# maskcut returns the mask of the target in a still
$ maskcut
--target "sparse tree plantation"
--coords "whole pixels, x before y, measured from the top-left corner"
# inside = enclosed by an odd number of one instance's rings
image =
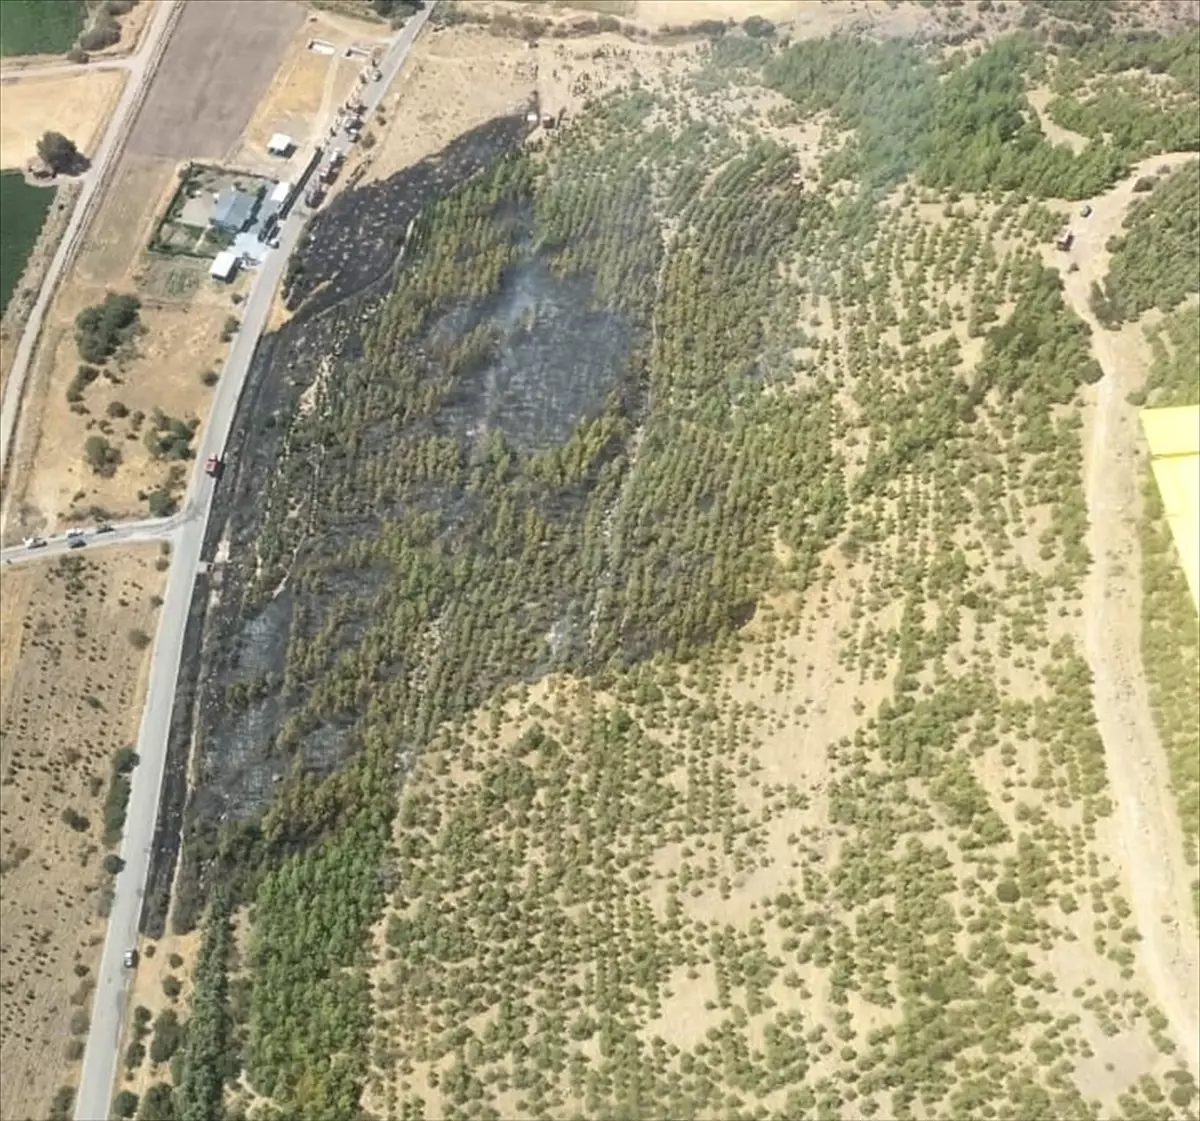
[[[1145,973],[1082,634],[1089,519],[1083,484],[1085,403],[1102,377],[1089,325],[1072,311],[1051,241],[1062,220],[1053,200],[1102,195],[1173,133],[1148,129],[1135,146],[1104,136],[1075,154],[1043,137],[1023,92],[1046,48],[1021,35],[960,56],[839,38],[784,45],[730,36],[697,58],[695,80],[605,94],[553,137],[508,153],[428,207],[404,234],[391,277],[321,313],[334,341],[310,374],[288,365],[304,404],[254,423],[283,436],[222,598],[253,630],[207,685],[205,720],[231,733],[203,754],[259,742],[281,773],[263,812],[189,816],[173,922],[205,929],[190,1015],[165,1035],[178,1067],[172,1117],[199,1118],[860,1118],[1187,1118],[1197,1113],[1196,1077]],[[1181,214],[1193,188],[1168,178],[1130,218],[1111,267],[1128,317],[1184,299]],[[712,126],[722,76],[831,123],[809,167],[762,115]],[[1164,620],[1144,640],[1181,805],[1197,778],[1170,650],[1186,638]],[[1153,384],[1176,396],[1195,333],[1174,317],[1164,326]],[[1144,225],[1180,248],[1150,290],[1137,246]],[[1158,523],[1146,523],[1156,580],[1176,595]],[[235,975],[230,915],[249,913],[244,973]],[[278,669],[251,668],[250,646],[278,639]],[[1106,66],[1093,47],[1076,64],[1089,81]]]

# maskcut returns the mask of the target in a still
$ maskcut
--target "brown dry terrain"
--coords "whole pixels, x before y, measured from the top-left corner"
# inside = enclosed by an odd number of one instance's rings
[[[329,13],[316,12],[306,20],[292,38],[273,81],[241,135],[241,139],[228,158],[235,166],[285,174],[286,165],[266,152],[267,139],[275,132],[287,133],[298,144],[291,166],[298,168],[307,158],[306,147],[320,140],[362,71],[363,60],[345,57],[345,49],[352,46],[370,48],[386,41],[387,27],[381,24],[352,24]],[[337,47],[335,54],[323,54],[308,49],[308,43],[316,37]]]
[[[304,8],[287,0],[250,4],[227,0],[208,0],[200,4],[187,4],[164,55],[159,72],[165,77],[153,90],[131,133],[127,150],[132,154],[185,159],[223,159],[232,150],[272,79],[288,43],[303,19]]]
[[[105,926],[97,911],[100,890],[109,877],[101,870],[104,799],[114,752],[135,742],[150,652],[133,633],[153,634],[157,611],[153,600],[164,582],[158,547],[141,547],[5,571],[0,599],[0,924],[0,976],[0,1118],[43,1118],[55,1088],[64,1081],[74,1039],[83,1039],[72,1017],[85,1017]],[[79,832],[65,824],[61,815],[70,807],[89,821]]]
[[[0,168],[19,168],[36,155],[36,142],[46,130],[57,131],[70,138],[84,155],[92,155],[104,125],[124,86],[126,75],[123,70],[83,70],[75,72],[68,71],[61,77],[34,77],[5,80],[0,86],[3,110],[0,114]]]

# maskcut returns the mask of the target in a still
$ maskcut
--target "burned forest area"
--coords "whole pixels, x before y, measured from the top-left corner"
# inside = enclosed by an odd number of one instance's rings
[[[559,129],[540,131],[525,110],[491,121],[388,180],[345,191],[314,217],[284,281],[288,320],[260,343],[228,448],[188,627],[143,931],[154,939],[200,932],[191,1009],[173,1081],[173,1118],[942,1117],[1185,1118],[1197,1099],[1185,1042],[1142,960],[1084,641],[1089,512],[1084,493],[1085,408],[1105,372],[1098,325],[1053,238],[1083,198],[1104,222],[1137,174],[1141,223],[1195,190],[1197,135],[1180,133],[1197,36],[1088,40],[1047,78],[1048,46],[1023,32],[959,54],[852,38],[777,43],[765,21],[694,50],[680,75],[599,94]],[[1126,308],[1151,307],[1159,365],[1193,346],[1187,229],[1165,217],[1154,233],[1180,280],[1121,295]],[[1081,122],[1077,148],[1050,142],[1025,97],[1033,82],[1058,82],[1048,113]],[[1159,76],[1152,89],[1112,76],[1142,67]],[[1119,285],[1142,285],[1141,265],[1120,263]],[[727,90],[755,95],[727,112]]]

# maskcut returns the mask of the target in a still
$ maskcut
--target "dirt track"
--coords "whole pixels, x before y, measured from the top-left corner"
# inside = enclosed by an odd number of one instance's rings
[[[230,0],[207,0],[186,5],[161,64],[163,73],[175,77],[174,83],[156,90],[139,117],[128,142],[128,153],[182,159],[223,158],[237,141],[271,81],[291,39],[304,19],[304,8],[287,0],[247,3]]]
[[[1136,533],[1138,495],[1136,411],[1124,399],[1143,383],[1149,354],[1138,324],[1113,333],[1100,327],[1087,304],[1090,284],[1106,276],[1109,257],[1104,244],[1120,230],[1136,179],[1158,167],[1194,159],[1194,153],[1148,159],[1117,187],[1092,201],[1094,212],[1086,222],[1074,222],[1077,239],[1071,256],[1080,269],[1065,276],[1065,295],[1073,310],[1093,328],[1093,351],[1104,372],[1092,411],[1090,446],[1085,446],[1085,472],[1092,567],[1084,590],[1085,651],[1094,676],[1095,708],[1121,829],[1122,855],[1128,872],[1134,910],[1142,938],[1139,952],[1183,1058],[1195,1073],[1200,1067],[1200,952],[1189,893],[1192,871],[1186,863],[1183,839],[1171,792],[1168,765],[1153,720],[1140,655],[1140,564]]]

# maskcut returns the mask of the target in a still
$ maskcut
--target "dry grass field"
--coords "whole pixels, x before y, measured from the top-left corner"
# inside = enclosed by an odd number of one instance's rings
[[[0,610],[0,814],[0,1036],[0,1117],[9,1118],[45,1117],[51,1096],[77,1057],[105,925],[96,910],[108,877],[102,869],[103,805],[115,751],[136,741],[149,652],[139,636],[153,634],[157,612],[154,600],[164,582],[158,547],[108,551],[95,559],[84,556],[4,571]],[[80,815],[71,828],[62,817],[69,809]]]
[[[287,0],[273,0],[269,3],[245,4],[230,0],[211,0],[186,6],[162,60],[160,73],[169,78],[156,84],[131,133],[127,150],[132,154],[184,159],[224,159],[236,144],[273,78],[287,45],[303,19],[304,8]]]
[[[104,125],[124,86],[126,74],[119,70],[93,70],[75,72],[67,71],[62,77],[34,77],[4,80],[0,85],[3,110],[0,114],[0,168],[21,167],[36,154],[37,141],[46,130],[54,130],[71,138],[83,155],[92,155]]]

